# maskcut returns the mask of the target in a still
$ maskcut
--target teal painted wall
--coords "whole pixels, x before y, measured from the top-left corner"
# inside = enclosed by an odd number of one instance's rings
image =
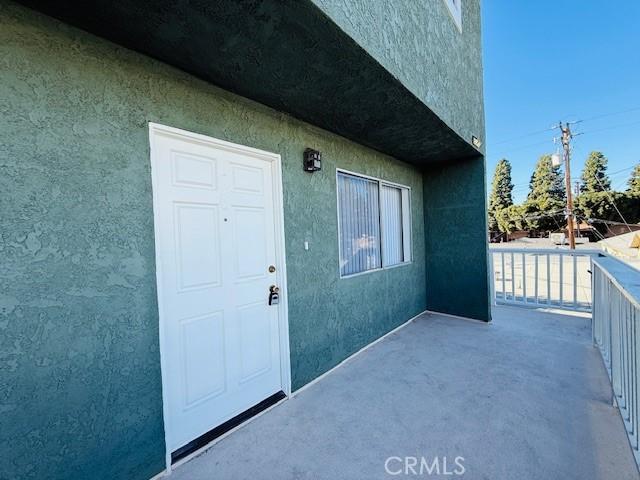
[[[451,164],[434,166],[424,171],[425,249],[427,284],[427,306],[431,310],[483,320],[490,321],[490,310],[488,274],[488,261],[485,170],[485,157],[479,156]]]
[[[464,139],[470,143],[472,135],[484,140],[484,113],[482,69],[480,0],[462,0],[462,31],[458,30],[443,0],[395,0],[391,1],[369,0],[311,0],[374,58],[398,79]]]
[[[365,0],[311,0],[320,8],[375,59],[464,139],[470,143],[473,135],[485,142],[482,66],[480,0],[462,0],[462,31],[458,30],[443,0],[411,0],[377,1]],[[490,316],[487,268],[485,158],[478,156],[451,163],[427,164],[424,171],[424,191],[427,306],[431,310],[488,320]]]
[[[346,24],[357,26],[357,35],[348,33],[311,0],[227,0],[205,1],[183,0],[19,0],[60,20],[176,67],[206,81],[387,154],[414,164],[449,161],[478,154],[466,133],[462,138],[431,110],[437,106],[437,112],[464,121],[481,118],[480,68],[479,32],[465,16],[463,34],[458,32],[442,0],[379,0],[346,0]],[[477,0],[465,0],[465,9],[477,13]],[[387,68],[377,60],[383,54],[389,54],[394,62],[387,62]],[[415,86],[426,87],[425,92],[417,96]],[[473,129],[473,134],[480,136],[479,129]]]
[[[157,122],[282,154],[283,162],[285,217],[293,388],[300,387],[368,343],[423,310],[426,302],[422,174],[415,168],[207,84],[181,72],[6,1],[0,0],[0,251],[0,478],[147,478],[165,468],[160,381],[151,186],[147,122]],[[407,266],[339,280],[335,178],[336,166],[408,185],[412,188],[414,262]],[[323,151],[323,170],[312,175],[302,171],[302,151],[308,146]],[[310,251],[303,250],[304,241],[310,241]]]

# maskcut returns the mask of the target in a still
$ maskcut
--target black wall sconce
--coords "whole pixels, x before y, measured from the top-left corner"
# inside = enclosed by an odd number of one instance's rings
[[[304,156],[303,167],[304,171],[311,172],[317,171],[321,170],[321,152],[308,148],[304,152]]]

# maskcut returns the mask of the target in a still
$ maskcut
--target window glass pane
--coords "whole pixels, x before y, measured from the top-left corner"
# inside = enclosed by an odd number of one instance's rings
[[[444,0],[445,4],[446,4],[457,27],[461,32],[462,26],[462,0]]]
[[[386,185],[381,185],[381,212],[382,236],[382,255],[384,266],[389,266],[398,264],[404,262],[402,207],[402,189]]]
[[[346,174],[338,173],[338,202],[340,226],[340,267],[341,275],[349,275],[381,267],[378,182],[367,179]]]

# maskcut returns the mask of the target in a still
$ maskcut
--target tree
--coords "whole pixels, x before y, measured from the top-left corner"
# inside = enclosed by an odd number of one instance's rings
[[[488,210],[489,222],[489,228],[491,232],[499,229],[497,218],[500,211],[507,208],[513,204],[512,191],[514,186],[511,177],[511,167],[510,162],[506,159],[501,159],[496,166],[493,178]]]
[[[526,222],[524,214],[524,207],[517,205],[511,205],[507,207],[499,210],[496,213],[497,227],[499,231],[508,235],[517,230],[522,230],[526,228]]]
[[[597,220],[620,221],[613,206],[612,199],[615,201],[618,196],[617,192],[584,192],[575,199],[574,210],[577,217],[581,220]]]
[[[592,221],[594,225],[601,234],[606,234],[608,229],[607,225],[601,221],[623,222],[623,220],[631,224],[640,222],[640,195],[634,195],[627,192],[608,192],[587,192],[580,195],[576,198],[575,208],[575,212],[580,220],[585,220]]]
[[[529,184],[530,191],[524,204],[524,212],[528,220],[529,228],[533,230],[546,231],[557,230],[563,223],[565,203],[565,192],[562,174],[559,166],[553,166],[550,155],[544,155],[539,158]]]
[[[608,159],[600,152],[596,151],[592,151],[589,155],[585,163],[581,178],[582,182],[581,189],[580,187],[581,192],[598,192],[610,190],[610,180],[606,174]]]
[[[628,185],[627,194],[633,195],[640,196],[640,162],[634,168],[628,181]]]

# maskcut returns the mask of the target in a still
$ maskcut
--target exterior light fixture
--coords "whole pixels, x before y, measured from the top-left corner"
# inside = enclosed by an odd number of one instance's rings
[[[478,149],[480,149],[482,145],[482,141],[475,136],[472,136],[472,144]]]
[[[317,171],[321,170],[321,152],[314,150],[310,148],[306,148],[304,152],[304,158],[303,165],[304,171],[311,172]]]

